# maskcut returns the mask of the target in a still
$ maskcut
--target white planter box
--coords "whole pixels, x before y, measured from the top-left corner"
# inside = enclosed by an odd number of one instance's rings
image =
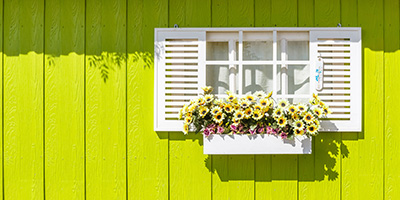
[[[213,134],[208,137],[203,136],[204,138],[203,142],[204,154],[312,154],[312,149],[311,136],[310,138],[304,135],[295,137],[294,140],[282,139],[278,136],[272,135],[260,135],[260,134],[248,136],[249,135],[223,135]]]

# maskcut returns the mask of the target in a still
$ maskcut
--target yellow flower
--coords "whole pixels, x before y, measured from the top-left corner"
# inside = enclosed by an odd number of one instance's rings
[[[329,107],[325,105],[323,108],[323,111],[325,115],[329,114],[333,113],[332,112]]]
[[[205,100],[201,97],[199,97],[196,102],[198,105],[203,105],[205,102]]]
[[[320,128],[320,121],[316,119],[314,121],[313,119],[313,124],[316,126],[317,130]]]
[[[299,130],[302,129],[300,130],[304,129],[304,123],[300,120],[298,120],[294,122],[293,125],[294,128]]]
[[[295,120],[299,120],[300,118],[300,116],[296,113],[292,115],[292,118]]]
[[[179,112],[178,120],[179,118],[179,120],[182,119],[183,115],[183,111],[182,108]]]
[[[270,98],[272,95],[272,91],[271,91],[267,94],[266,98]]]
[[[233,123],[233,124],[237,124],[240,123],[240,119],[237,119],[236,117],[232,119]]]
[[[290,107],[289,105],[288,112],[293,115],[294,114],[297,112],[297,107],[293,105],[291,105]]]
[[[298,110],[302,113],[306,111],[305,106],[303,104],[299,104],[297,107]]]
[[[322,113],[321,109],[320,109],[317,107],[313,109],[314,114],[318,116],[319,117],[323,116],[322,115]]]
[[[224,119],[225,118],[222,112],[218,112],[218,113],[214,115],[213,120],[214,121],[217,123],[221,123]]]
[[[209,111],[209,110],[206,106],[202,106],[201,108],[200,106],[200,112],[199,112],[201,117],[204,118]]]
[[[255,101],[255,97],[252,95],[247,95],[246,98],[249,102],[251,102]]]
[[[241,106],[241,107],[245,108],[249,107],[250,103],[248,100],[242,100],[240,104]]]
[[[203,90],[205,94],[208,94],[212,92],[213,90],[214,89],[210,86],[208,86],[200,88]]]
[[[294,132],[295,135],[303,135],[304,133],[304,129],[295,129]]]
[[[188,134],[189,129],[189,125],[185,123],[184,122],[183,128],[183,132],[185,135]]]
[[[258,120],[259,120],[263,117],[263,113],[259,110],[255,110],[253,114],[253,119]]]
[[[313,93],[313,98],[319,102],[320,100],[320,99],[317,94]]]
[[[282,109],[278,107],[278,108],[275,109],[273,113],[273,117],[277,118],[281,116],[283,112],[282,113]]]
[[[222,111],[220,107],[216,107],[216,106],[212,108],[211,112],[214,116],[215,115],[220,112]]]
[[[325,103],[322,101],[320,101],[319,104],[322,108],[323,107],[325,106]]]
[[[307,124],[310,124],[314,119],[313,115],[311,113],[307,112],[303,119]]]
[[[256,104],[255,106],[254,104],[254,110],[262,110],[262,106],[260,104]]]
[[[190,116],[186,116],[184,120],[185,120],[185,123],[190,124],[192,121],[192,117]]]
[[[255,96],[258,98],[263,98],[267,95],[262,91],[258,91],[254,93],[254,97]]]
[[[234,101],[236,98],[236,97],[233,93],[229,93],[227,99],[226,100],[230,102]]]
[[[267,99],[260,99],[260,105],[264,108],[268,106],[269,106],[269,100]]]
[[[312,135],[316,134],[316,133],[318,130],[316,126],[315,125],[311,125],[307,127],[307,132],[311,134]]]
[[[247,108],[244,112],[244,117],[247,119],[251,117],[252,113],[253,113],[252,108]]]
[[[188,112],[192,112],[196,109],[197,105],[195,104],[192,105],[188,107]]]
[[[234,115],[237,120],[243,119],[244,115],[245,114],[241,111],[239,110],[235,112],[235,115]]]
[[[206,102],[207,103],[211,103],[213,99],[213,95],[208,94],[210,95],[205,95],[204,98]]]
[[[231,113],[233,110],[233,109],[232,105],[228,104],[225,104],[224,109],[227,113]]]
[[[287,123],[287,119],[283,116],[279,117],[277,120],[278,124],[281,128],[285,127]]]
[[[282,108],[286,108],[288,105],[288,101],[285,99],[283,99],[279,101],[278,106]]]

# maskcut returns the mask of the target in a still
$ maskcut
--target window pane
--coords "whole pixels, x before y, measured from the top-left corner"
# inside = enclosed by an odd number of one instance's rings
[[[225,94],[225,91],[229,90],[229,66],[223,66],[209,65],[207,66],[206,67],[206,85],[208,86],[212,86],[214,89],[212,93],[215,94]]]
[[[244,65],[243,68],[243,87],[242,85],[243,94],[252,93],[253,93],[260,90],[266,92],[272,91],[273,87],[273,69],[272,65],[258,65],[254,66],[248,65]]]
[[[228,42],[207,42],[206,45],[206,56],[207,60],[229,60],[229,47]]]
[[[273,54],[273,42],[271,41],[244,41],[243,44],[243,60],[272,60]]]
[[[309,65],[289,65],[286,74],[287,72],[287,83],[288,89],[287,94],[310,94],[310,74],[309,76],[310,70]],[[278,71],[282,72],[282,69],[280,65],[278,65]],[[280,80],[280,84],[279,88],[280,88],[282,84]],[[278,92],[279,95],[282,92]]]
[[[307,41],[287,41],[287,45],[286,50],[287,50],[288,60],[309,60],[309,42]],[[278,60],[281,60],[281,52],[282,54],[281,45],[281,41],[278,41],[277,48],[278,55],[277,53]]]

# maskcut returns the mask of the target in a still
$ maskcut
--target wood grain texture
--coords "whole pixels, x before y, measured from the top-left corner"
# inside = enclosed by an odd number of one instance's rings
[[[45,38],[45,138],[45,186],[46,198],[53,199],[83,199],[85,196],[84,137],[84,72],[85,68],[84,61],[84,41],[85,5],[83,1],[76,0],[70,1],[52,0],[54,1],[46,1]]]
[[[143,59],[136,60],[138,54],[150,53],[151,58],[153,55],[154,27],[168,27],[168,0],[162,0],[156,1],[134,0],[128,2],[128,33],[127,37],[128,47],[128,63],[127,74],[128,82],[127,86],[128,120],[128,199],[168,199],[168,132],[163,132],[157,133],[153,131],[153,99],[154,77],[154,66],[145,66]]]
[[[341,133],[333,132],[335,133],[321,133],[317,136],[313,138],[313,155],[299,155],[299,199],[340,199],[341,176],[340,171],[341,173]],[[309,10],[315,10],[314,18],[316,27],[335,26],[332,24],[339,23],[340,19],[340,2],[325,0],[327,1],[321,1],[315,2],[313,9],[306,9]],[[310,24],[314,21],[308,17],[302,17],[302,20],[308,19],[308,22],[303,22],[306,24]],[[309,15],[303,11],[305,7],[303,7],[302,15]],[[313,6],[308,2],[309,6]],[[311,60],[317,58],[310,58]],[[331,15],[336,17],[330,17]]]
[[[271,12],[272,14],[271,0],[255,0],[254,3],[254,23],[256,27],[270,27],[272,26],[271,21]]]
[[[86,20],[86,154],[86,186],[87,190],[86,195],[88,199],[126,199],[126,66],[126,62],[124,57],[126,52],[126,0],[111,1],[102,0],[90,0],[86,2],[87,7]],[[90,59],[96,56],[100,58],[100,62],[90,66]],[[107,81],[101,75],[105,67],[109,68]],[[117,65],[119,60],[121,65]]]
[[[384,2],[384,19],[385,23],[384,30],[384,48],[385,82],[385,110],[384,117],[385,115],[384,146],[384,160],[385,164],[384,169],[385,174],[384,175],[385,179],[384,188],[385,193],[384,196],[385,199],[400,199],[400,173],[397,167],[400,163],[397,155],[400,150],[399,144],[400,140],[398,133],[400,130],[400,124],[396,122],[400,119],[397,115],[400,108],[397,102],[400,96],[400,92],[396,89],[400,83],[398,76],[400,73],[399,67],[400,59],[400,54],[399,47],[400,49],[399,13],[399,1],[389,0]]]
[[[211,199],[211,160],[207,160],[207,155],[203,155],[202,142],[202,135],[198,134],[190,134],[185,136],[180,132],[169,132],[169,178],[169,186],[170,199]],[[171,6],[169,11],[170,17],[170,27],[177,23],[192,27],[206,27],[211,26],[211,1],[205,1],[187,0],[185,1],[176,0],[172,1],[169,1]],[[198,195],[200,191],[202,195]],[[197,11],[193,12],[195,8]]]
[[[298,3],[298,26],[301,27],[314,27],[315,17],[314,0],[299,0]]]
[[[228,23],[228,16],[227,18],[228,12],[228,8],[227,10],[228,4],[228,0],[213,0],[212,3],[212,27],[226,27]]]
[[[9,199],[44,199],[43,178],[43,43],[44,21],[44,4],[43,0],[32,1],[28,4],[23,1],[14,0],[16,1],[8,1],[4,3],[4,53],[4,133],[4,169],[5,197]]]
[[[271,19],[271,23],[275,26],[280,27],[296,27],[297,25],[297,21],[298,11],[297,13],[298,8],[297,4],[297,0],[282,0],[278,1],[272,1],[271,7],[272,9]]]
[[[358,20],[359,24],[363,29],[362,36],[363,44],[363,59],[364,67],[363,71],[364,79],[364,90],[363,94],[364,106],[363,110],[364,120],[363,132],[359,134],[358,151],[359,160],[352,160],[358,163],[359,168],[358,173],[354,174],[350,177],[345,178],[358,181],[358,194],[361,199],[382,199],[384,194],[383,187],[384,174],[383,169],[384,164],[383,157],[383,153],[384,145],[383,141],[384,127],[384,83],[383,36],[383,1],[378,1],[358,0]],[[348,191],[341,190],[345,193]]]
[[[228,26],[233,27],[253,27],[254,25],[254,1],[242,0],[229,0],[228,3]]]
[[[0,126],[2,131],[2,133],[0,141],[2,145],[0,159],[2,162],[0,169],[3,171],[4,167],[3,146],[3,140],[4,136],[3,121],[4,117],[3,116],[3,108],[4,104],[3,99],[3,92],[4,94],[3,87],[2,87],[0,96],[2,100],[2,105],[0,109],[1,113],[2,113],[1,118],[2,122]],[[0,1],[0,12],[1,16],[0,18],[1,20],[0,25],[0,29],[1,33],[0,34],[0,38],[3,38],[3,32],[4,28],[3,19],[4,6],[3,8],[4,2],[2,1]],[[0,79],[3,84],[4,60],[4,58],[3,39],[0,43],[2,47],[0,55],[2,57],[0,58],[1,64],[1,77]],[[2,200],[4,196],[3,185],[4,182],[0,183],[1,190],[0,188],[0,197]],[[3,173],[0,176],[0,180],[4,180]]]

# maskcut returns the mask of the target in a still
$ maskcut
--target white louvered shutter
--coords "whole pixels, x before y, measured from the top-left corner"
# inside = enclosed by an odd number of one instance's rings
[[[155,120],[154,127],[155,131],[182,131],[183,127],[183,121],[178,119],[178,114],[183,105],[187,103],[201,92],[201,87],[205,85],[204,57],[205,55],[205,32],[183,31],[178,30],[160,31],[156,31],[155,50],[155,83],[156,87],[155,92]]]
[[[339,30],[340,28],[336,31],[310,31],[310,59],[314,68],[312,69],[314,74],[311,75],[312,87],[316,88],[317,83],[316,76],[316,70],[315,66],[319,56],[323,59],[323,86],[322,90],[314,90],[326,104],[329,105],[333,113],[327,116],[327,119],[322,119],[320,131],[330,131],[357,132],[361,131],[362,113],[362,74],[361,51],[361,29],[357,30]]]

